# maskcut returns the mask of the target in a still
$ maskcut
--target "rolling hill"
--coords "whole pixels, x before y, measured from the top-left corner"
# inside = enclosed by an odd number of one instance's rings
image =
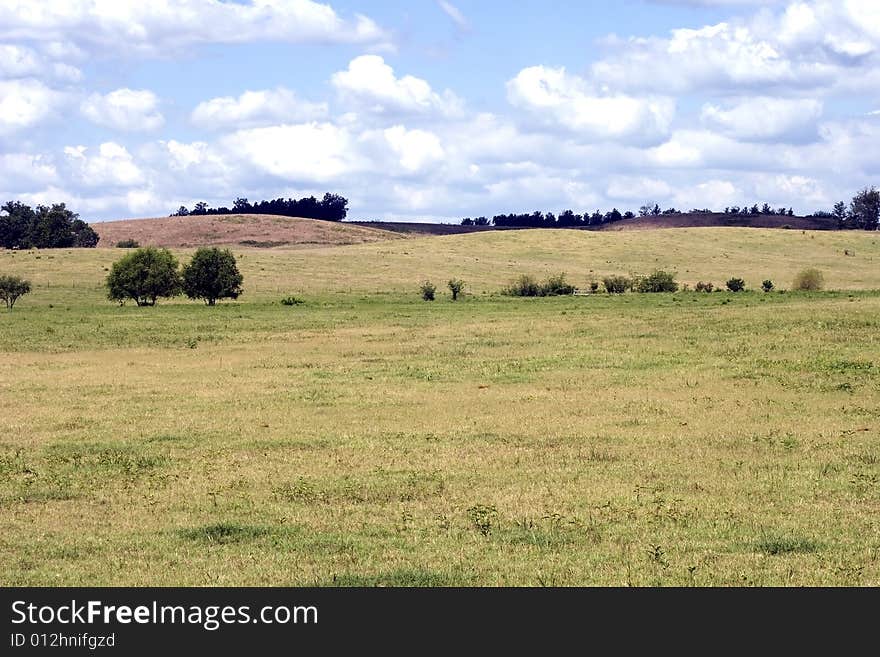
[[[98,247],[114,247],[118,241],[133,239],[143,246],[156,246],[174,248],[187,248],[208,245],[230,245],[262,247],[320,245],[346,245],[400,239],[401,234],[377,228],[300,218],[285,217],[270,215],[214,215],[122,220],[91,224],[100,237]]]

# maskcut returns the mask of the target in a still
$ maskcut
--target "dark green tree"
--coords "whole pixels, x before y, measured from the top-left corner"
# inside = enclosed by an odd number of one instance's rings
[[[0,275],[0,300],[3,300],[8,310],[11,310],[18,298],[31,291],[31,287],[30,282],[17,276],[7,275]]]
[[[180,293],[181,285],[177,259],[166,249],[157,249],[153,247],[144,247],[129,253],[113,264],[106,281],[108,296],[111,300],[123,302],[127,299],[133,299],[138,306],[153,306],[158,298],[170,298]]]
[[[851,201],[849,215],[853,228],[868,230],[876,230],[880,221],[880,191],[873,187],[862,189]]]
[[[237,299],[242,293],[242,287],[243,277],[237,267],[235,257],[228,249],[224,250],[214,247],[202,247],[195,252],[190,263],[184,266],[182,273],[182,284],[184,293],[191,299],[204,299],[205,303],[210,306],[215,305],[217,300],[225,298]]]

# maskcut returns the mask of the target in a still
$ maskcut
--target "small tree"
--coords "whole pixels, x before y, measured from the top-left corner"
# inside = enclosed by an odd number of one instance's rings
[[[184,266],[182,273],[182,282],[183,290],[190,299],[204,299],[207,305],[211,306],[215,305],[218,299],[229,298],[236,299],[242,292],[243,277],[237,267],[235,257],[228,249],[224,250],[214,247],[202,247],[195,252],[190,263]]]
[[[0,297],[5,303],[8,310],[11,310],[18,299],[31,291],[31,286],[30,282],[17,276],[7,275],[0,275]]]
[[[851,220],[854,228],[869,230],[876,230],[880,221],[880,191],[873,187],[863,189],[851,200],[849,216]]]
[[[695,291],[700,292],[711,293],[714,289],[714,285],[712,282],[708,282],[698,281],[695,286]]]
[[[762,282],[762,289],[765,293],[769,293],[770,292],[774,289],[774,285],[772,281],[768,279]]]
[[[435,301],[436,286],[430,281],[425,281],[420,287],[421,296],[424,301]]]
[[[838,201],[833,207],[832,216],[837,222],[838,228],[843,228],[845,225],[847,217],[847,209],[846,204],[842,201]]]
[[[463,290],[465,284],[462,280],[458,279],[452,279],[448,281],[448,286],[451,291],[452,295],[452,300],[456,301]]]
[[[817,291],[822,289],[824,285],[824,277],[821,271],[814,268],[808,268],[798,273],[793,282],[793,289],[803,291]]]
[[[127,299],[133,299],[138,306],[154,306],[158,297],[169,298],[180,293],[181,285],[177,259],[166,249],[157,249],[152,246],[135,250],[114,263],[107,278],[108,298],[122,302]]]
[[[726,282],[726,286],[729,291],[734,292],[742,292],[745,288],[745,282],[743,279],[734,277],[730,279]]]

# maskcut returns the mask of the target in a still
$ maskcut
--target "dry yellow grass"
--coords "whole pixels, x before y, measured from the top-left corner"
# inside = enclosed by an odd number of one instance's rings
[[[683,264],[690,253],[695,279],[791,277],[802,261],[819,266],[832,288],[877,287],[875,236],[771,234],[749,264],[752,233],[705,233],[620,234],[575,243],[563,233],[539,232],[419,240],[298,252],[243,251],[246,292],[240,303],[210,307],[180,301],[148,309],[110,305],[97,287],[114,251],[0,254],[0,270],[24,274],[42,282],[12,313],[0,315],[0,568],[2,584],[290,584],[493,585],[585,584],[754,585],[880,584],[880,295],[874,292],[637,295],[514,300],[488,294],[510,277],[490,264],[514,262],[516,273],[638,271]],[[467,279],[478,293],[458,303],[417,301],[417,283],[428,275],[441,284],[453,273]],[[281,307],[278,291],[305,294],[305,306]]]

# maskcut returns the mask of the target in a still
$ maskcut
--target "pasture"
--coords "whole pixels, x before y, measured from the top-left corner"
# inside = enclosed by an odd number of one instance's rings
[[[110,303],[100,285],[121,249],[0,252],[0,272],[27,276],[35,289],[0,319],[0,579],[2,585],[879,585],[880,564],[880,236],[871,233],[699,228],[632,232],[540,231],[492,232],[297,249],[234,249],[244,276],[245,296],[212,308],[178,298],[148,309]],[[767,277],[783,289],[807,265],[823,270],[828,291],[812,293],[695,293],[519,299],[499,296],[500,287],[522,272],[541,277],[564,270],[578,287],[605,274],[675,270],[680,283],[743,277],[752,291]],[[453,276],[466,280],[468,296],[453,304],[444,285]],[[421,302],[417,286],[428,277],[438,285],[438,301]],[[278,301],[292,293],[307,303],[289,308]]]

